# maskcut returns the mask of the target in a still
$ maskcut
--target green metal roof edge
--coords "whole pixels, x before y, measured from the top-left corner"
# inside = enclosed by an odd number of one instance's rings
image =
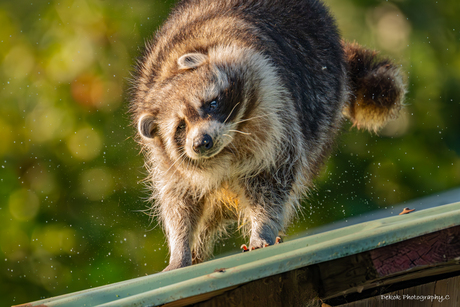
[[[398,216],[394,216],[350,226],[301,238],[266,248],[246,253],[242,253],[210,261],[197,265],[168,272],[163,272],[65,295],[33,302],[28,306],[36,306],[42,304],[49,306],[154,306],[201,294],[226,288],[273,275],[282,273],[317,263],[323,262],[370,250],[448,228],[460,225],[460,203],[455,203]],[[213,272],[222,268],[226,269],[222,272]]]

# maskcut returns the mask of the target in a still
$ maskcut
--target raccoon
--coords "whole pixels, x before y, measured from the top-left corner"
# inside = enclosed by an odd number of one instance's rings
[[[170,260],[166,271],[200,262],[212,256],[214,242],[236,223],[249,239],[249,251],[275,244],[300,208],[300,200],[310,188],[324,161],[330,153],[336,136],[346,116],[356,127],[376,131],[397,115],[403,103],[405,86],[397,66],[387,59],[356,44],[342,41],[333,18],[324,4],[316,0],[181,0],[151,41],[147,43],[133,74],[130,109],[138,134],[138,140],[145,155],[145,163],[152,192],[152,215],[157,217],[164,230],[170,250]]]

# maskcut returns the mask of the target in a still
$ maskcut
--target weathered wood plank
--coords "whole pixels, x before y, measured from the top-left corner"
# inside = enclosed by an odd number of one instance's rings
[[[435,289],[434,293],[439,296],[445,298],[449,297],[449,299],[445,301],[437,300],[434,302],[433,307],[445,307],[449,305],[454,306],[460,306],[460,276],[456,277],[438,281],[435,282]],[[450,302],[446,306],[445,302]]]
[[[458,252],[460,248],[460,228],[456,227],[439,232],[428,234],[422,237],[416,238],[392,245],[387,248],[381,248],[370,251],[374,266],[380,276],[384,276],[403,271],[417,266],[430,265],[444,262],[448,259],[453,259],[458,256]]]
[[[316,290],[317,286],[315,283],[319,278],[318,266],[311,266],[309,267],[300,269],[264,278],[255,282],[250,282],[207,301],[195,304],[192,306],[207,307],[221,307],[225,306],[240,307],[266,306],[277,307],[304,306],[317,307],[321,306]],[[308,305],[304,305],[307,301]]]

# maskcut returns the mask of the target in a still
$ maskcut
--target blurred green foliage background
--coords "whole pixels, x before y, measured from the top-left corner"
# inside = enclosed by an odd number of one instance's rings
[[[172,1],[144,0],[122,1],[92,0],[4,1],[0,3],[0,300],[5,306],[103,285],[160,271],[166,266],[167,250],[162,232],[141,210],[146,208],[147,191],[141,182],[145,175],[142,158],[132,137],[135,130],[130,126],[125,93],[132,66],[144,43],[160,25],[173,5]],[[400,119],[393,122],[377,136],[345,126],[336,149],[305,206],[305,211],[290,229],[290,235],[328,223],[378,209],[390,209],[394,204],[441,191],[460,185],[460,23],[460,5],[457,0],[400,0],[388,1],[366,0],[327,0],[345,38],[379,50],[401,64],[409,89],[406,108]],[[236,233],[233,238],[219,242],[216,253],[239,252],[238,246],[245,241]]]

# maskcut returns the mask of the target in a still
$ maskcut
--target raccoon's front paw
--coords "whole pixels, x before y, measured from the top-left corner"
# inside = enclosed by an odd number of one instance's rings
[[[249,248],[248,248],[246,244],[244,244],[240,247],[243,251],[244,252],[257,249],[266,247],[272,244],[267,243],[265,240],[258,240],[254,242],[252,240]],[[277,244],[281,243],[282,241],[281,237],[277,236],[275,240],[275,243],[271,245]]]

